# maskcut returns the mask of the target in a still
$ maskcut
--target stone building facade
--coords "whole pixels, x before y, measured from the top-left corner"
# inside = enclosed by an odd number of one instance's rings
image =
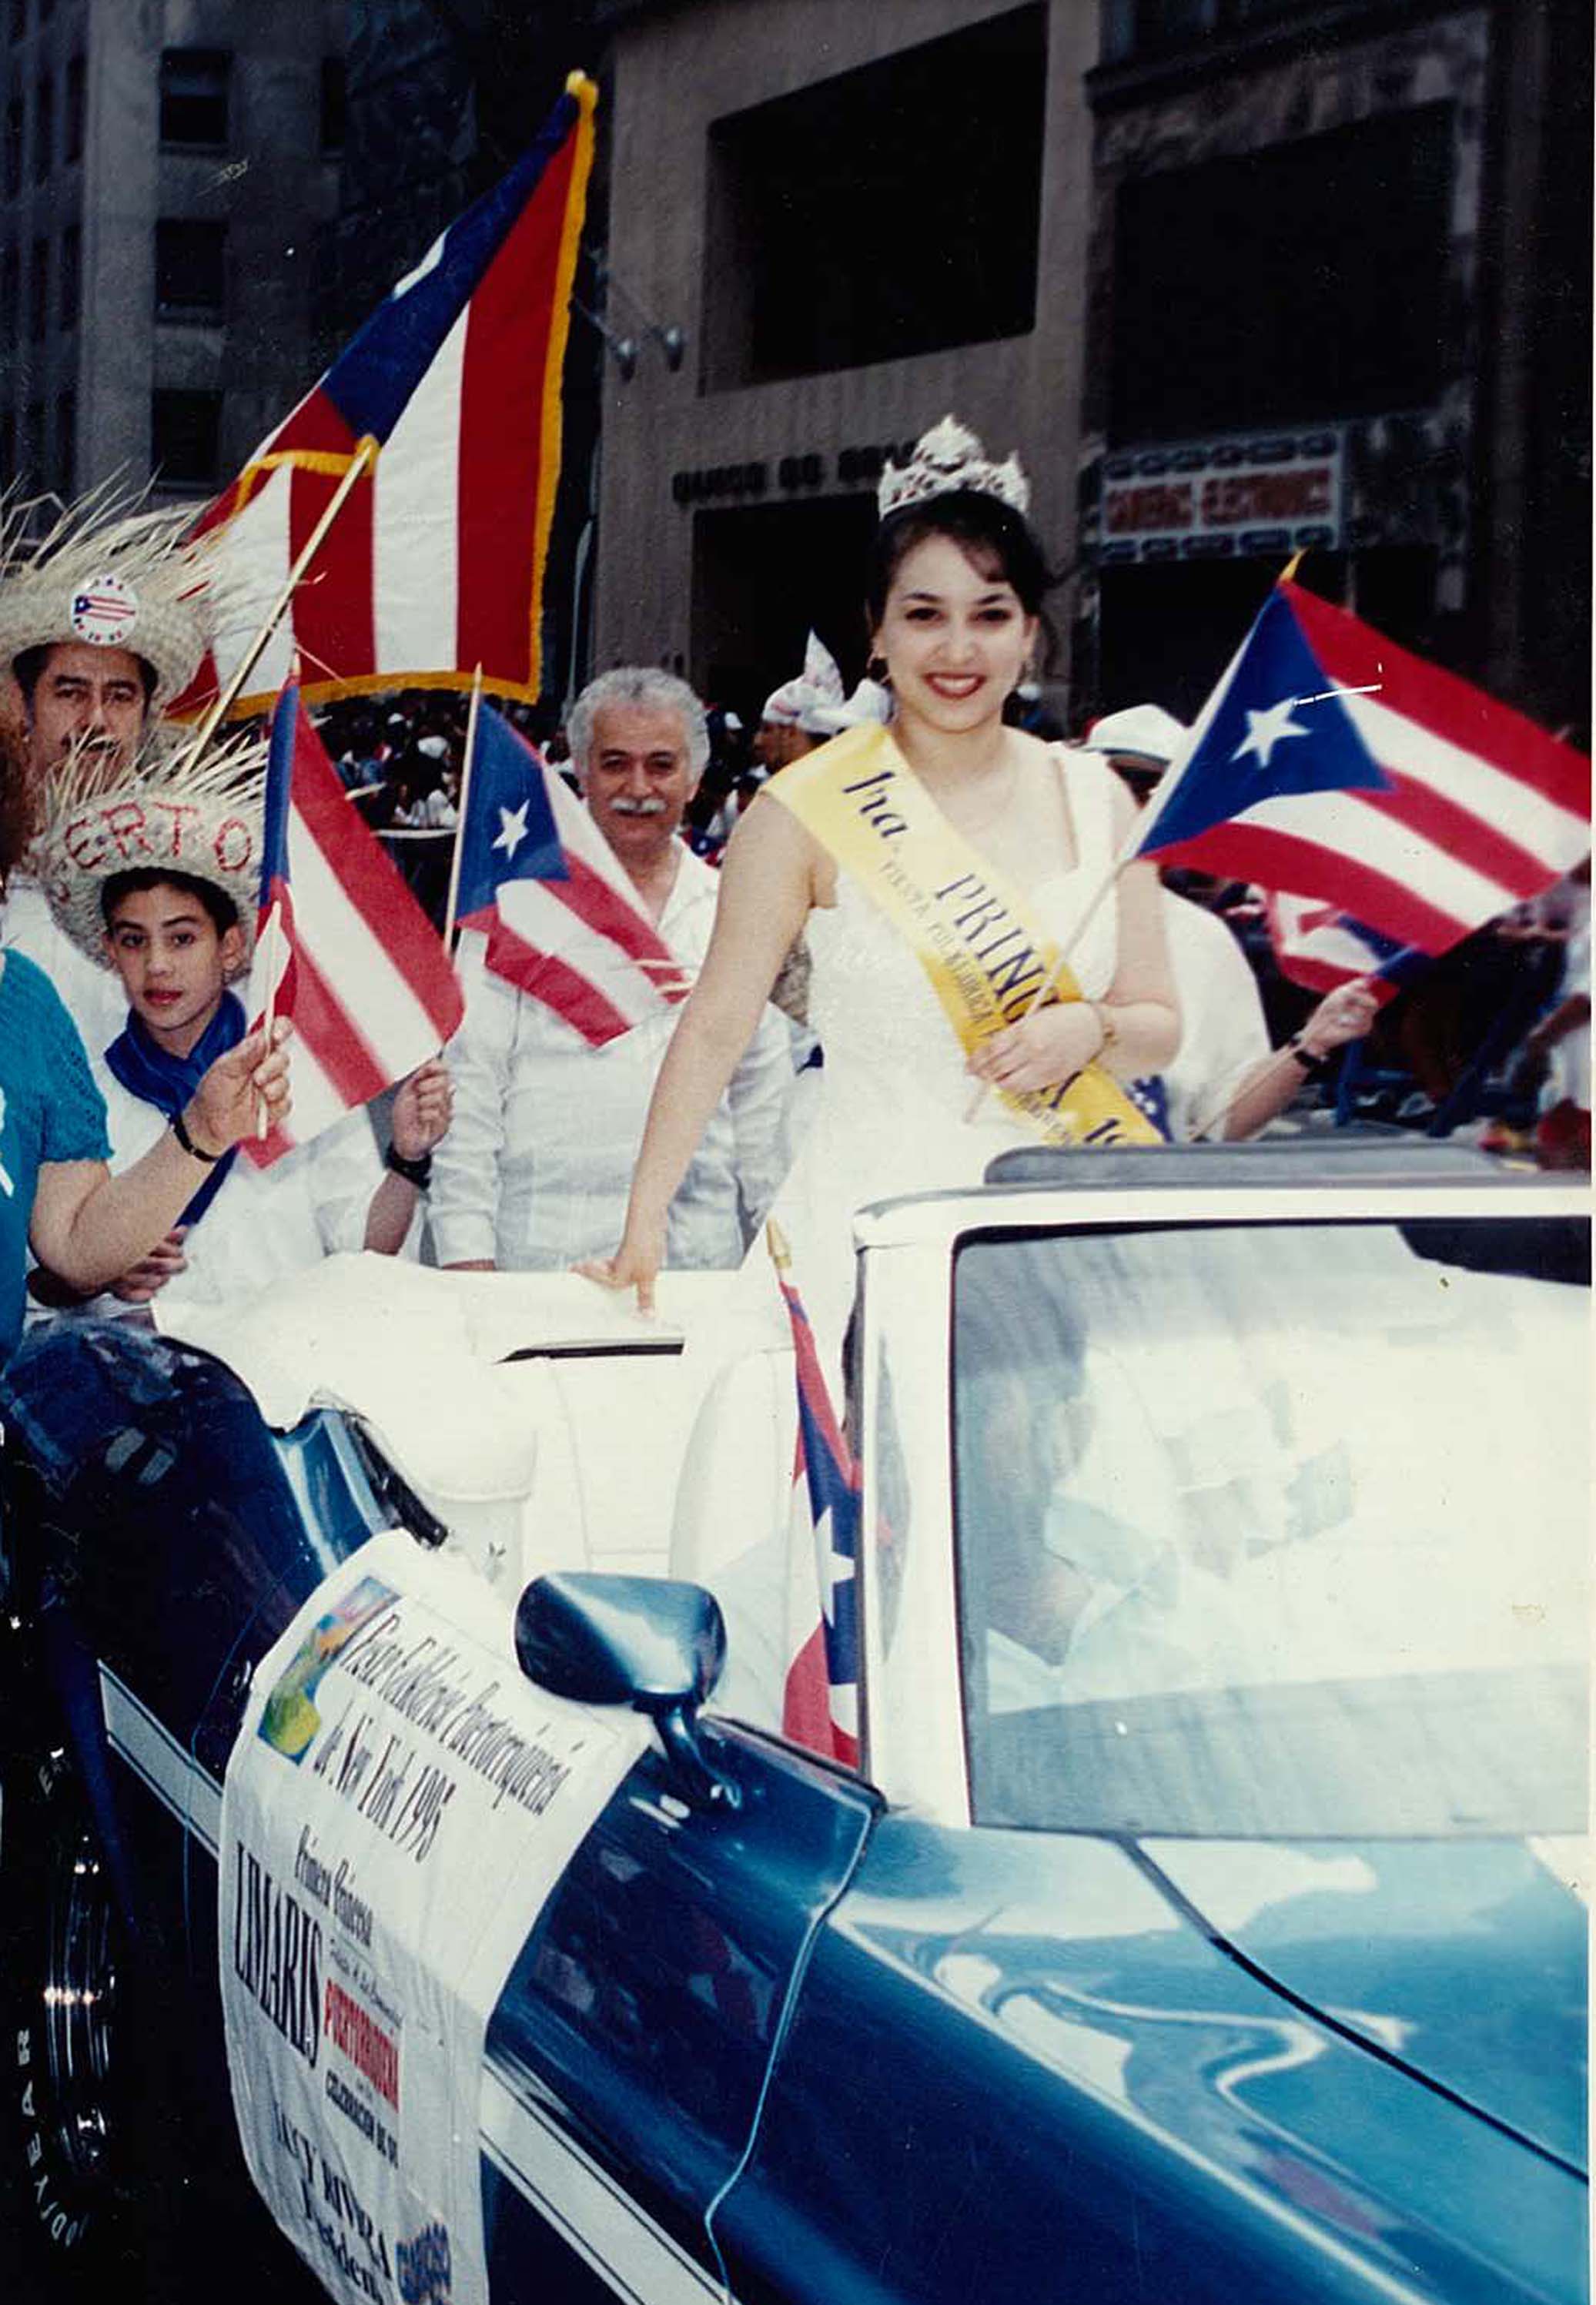
[[[335,210],[343,119],[344,0],[3,0],[0,18],[0,472],[29,491],[72,491],[119,472],[139,485],[152,470],[166,493],[203,495],[226,478],[316,377],[322,346],[315,288],[315,236]]]
[[[862,655],[858,581],[879,457],[952,408],[1031,471],[1037,523],[1060,568],[1052,699],[1071,719],[1143,696],[1194,710],[1291,551],[1308,549],[1303,580],[1553,723],[1583,719],[1589,626],[1589,17],[1557,0],[596,0],[608,55],[609,264],[648,319],[632,377],[606,370],[595,658],[677,663],[713,696],[745,708],[798,662],[811,623],[854,673]],[[659,356],[665,330],[686,338],[679,366]]]

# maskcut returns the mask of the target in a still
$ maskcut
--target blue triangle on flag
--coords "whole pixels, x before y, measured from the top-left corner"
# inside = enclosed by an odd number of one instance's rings
[[[446,229],[411,273],[397,284],[325,374],[318,387],[355,435],[386,440],[432,361],[519,218],[577,117],[579,104],[569,92],[561,96],[533,144],[506,175]]]
[[[456,914],[463,920],[490,904],[498,887],[517,879],[562,880],[569,877],[539,761],[492,705],[484,702],[480,712],[467,793],[466,816],[459,835],[461,850]]]
[[[1345,789],[1393,789],[1312,650],[1286,599],[1276,591],[1264,605],[1238,658],[1212,719],[1141,846],[1146,852],[1187,841],[1269,799]]]

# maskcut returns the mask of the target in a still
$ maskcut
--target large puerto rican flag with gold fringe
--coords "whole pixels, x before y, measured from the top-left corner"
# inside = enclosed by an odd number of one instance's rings
[[[195,533],[213,539],[226,627],[177,712],[200,711],[239,662],[363,441],[378,443],[377,461],[341,509],[233,713],[266,710],[299,655],[307,696],[415,685],[468,685],[478,665],[488,689],[531,700],[542,687],[543,578],[560,471],[564,370],[574,274],[592,154],[594,86],[575,73],[535,143],[512,172],[447,229],[199,521]]]
[[[252,1026],[270,1014],[292,1019],[295,1033],[290,1048],[291,1113],[264,1138],[245,1138],[240,1148],[262,1169],[380,1093],[439,1051],[462,1022],[463,1000],[454,971],[430,922],[347,795],[291,683],[278,699],[272,724],[266,793],[259,926],[248,1000]]]
[[[1184,761],[1170,769],[1138,828],[1137,853],[1321,901],[1393,945],[1436,956],[1490,919],[1535,896],[1590,851],[1591,767],[1583,754],[1453,674],[1411,654],[1351,614],[1284,579],[1272,590],[1250,634],[1195,723]]]

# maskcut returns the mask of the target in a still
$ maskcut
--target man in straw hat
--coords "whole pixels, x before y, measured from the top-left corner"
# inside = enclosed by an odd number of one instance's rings
[[[110,784],[121,777],[163,711],[192,681],[205,655],[214,602],[203,564],[183,542],[192,508],[128,511],[113,492],[100,489],[63,512],[41,536],[35,533],[36,506],[12,504],[0,517],[0,676],[11,689],[11,711],[22,727],[27,782],[37,819],[47,810],[51,782],[69,762],[78,763],[83,783]],[[33,957],[51,978],[91,1046],[114,1018],[109,983],[84,964],[53,928],[37,889],[25,876],[14,887],[0,928],[0,941]]]
[[[115,984],[123,1012],[116,1033],[89,1052],[109,1118],[114,1168],[137,1159],[181,1110],[194,1082],[246,1033],[245,1008],[228,985],[248,968],[254,940],[263,808],[264,742],[247,738],[212,752],[201,765],[141,759],[148,773],[106,790],[93,761],[79,756],[52,779],[50,815],[37,850],[41,885],[61,933]],[[165,1289],[192,1301],[250,1293],[340,1248],[395,1255],[414,1242],[432,1149],[449,1125],[452,1089],[443,1064],[435,1060],[415,1072],[396,1095],[386,1175],[367,1116],[358,1111],[261,1172],[227,1150],[214,1160],[168,1236],[114,1282],[113,1297],[137,1306]],[[30,1285],[36,1300],[58,1305],[69,1296],[40,1272]]]

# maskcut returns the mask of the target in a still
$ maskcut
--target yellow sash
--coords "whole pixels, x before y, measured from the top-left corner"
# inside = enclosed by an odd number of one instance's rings
[[[850,873],[913,950],[964,1050],[1022,1016],[1056,962],[1057,947],[1031,922],[1024,901],[951,824],[913,774],[886,727],[871,724],[847,731],[778,773],[768,788]],[[1094,1063],[1062,1087],[998,1094],[1006,1109],[1051,1144],[1116,1144],[1160,1142],[1158,1131],[1107,1072]],[[1080,989],[1066,968],[1057,970],[1048,999],[1080,999]]]

